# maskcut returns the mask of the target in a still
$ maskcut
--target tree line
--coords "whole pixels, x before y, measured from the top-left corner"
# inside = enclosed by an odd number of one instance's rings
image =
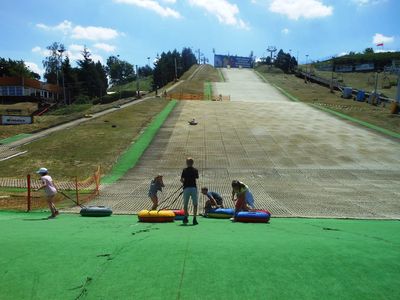
[[[292,73],[297,67],[298,63],[295,57],[291,56],[291,54],[289,53],[285,53],[281,48],[274,59],[269,56],[262,60],[259,64],[273,65],[273,66],[282,70],[283,72],[288,73]]]
[[[90,51],[85,47],[81,53],[81,58],[76,61],[76,66],[72,66],[70,59],[66,54],[66,47],[61,43],[55,42],[47,47],[48,55],[44,58],[42,62],[44,69],[44,80],[48,83],[57,84],[65,87],[65,104],[78,103],[85,103],[105,96],[109,85],[122,85],[136,80],[137,78],[148,77],[152,78],[154,90],[172,81],[177,79],[193,65],[197,63],[196,57],[190,48],[184,48],[180,53],[176,50],[164,52],[157,56],[153,66],[148,65],[139,67],[132,64],[127,61],[120,59],[118,55],[108,57],[104,65],[99,61],[95,62],[92,58]],[[26,66],[23,60],[15,60],[0,58],[0,76],[13,76],[34,78],[40,81],[40,75],[29,70]]]
[[[22,60],[15,60],[3,58],[0,57],[0,77],[6,76],[7,77],[23,77],[35,79],[40,79],[40,75],[32,71],[26,66],[24,61]]]

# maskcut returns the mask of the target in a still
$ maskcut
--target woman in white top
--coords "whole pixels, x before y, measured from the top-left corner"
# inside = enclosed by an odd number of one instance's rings
[[[36,173],[40,175],[41,177],[42,186],[36,190],[39,190],[44,189],[49,207],[51,212],[51,216],[47,217],[50,219],[55,218],[59,213],[55,206],[54,201],[55,197],[57,193],[57,190],[50,175],[48,175],[48,170],[45,168],[40,168]]]

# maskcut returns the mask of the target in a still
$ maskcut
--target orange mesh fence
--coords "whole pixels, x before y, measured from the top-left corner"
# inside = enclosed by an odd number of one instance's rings
[[[29,174],[25,179],[5,178],[0,178],[0,210],[16,210],[27,211],[46,208],[48,207],[46,197],[43,190],[36,191],[41,185],[41,181],[38,179],[33,179]],[[100,180],[100,168],[98,167],[94,174],[83,181],[79,181],[76,179],[70,181],[54,182],[59,192],[54,199],[56,206],[61,208],[66,207],[71,207],[76,205],[69,199],[65,195],[69,197],[79,204],[87,203],[99,194]]]
[[[184,100],[204,100],[204,95],[202,94],[198,94],[180,93],[172,93],[167,95],[167,99]]]

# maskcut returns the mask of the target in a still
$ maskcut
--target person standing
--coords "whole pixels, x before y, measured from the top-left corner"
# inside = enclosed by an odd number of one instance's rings
[[[153,203],[151,210],[156,210],[158,206],[158,198],[157,193],[158,191],[162,191],[162,189],[164,186],[163,180],[163,176],[159,174],[151,181],[149,190],[148,195]]]
[[[56,217],[59,213],[54,203],[55,198],[57,193],[57,190],[55,186],[51,176],[49,175],[48,174],[48,170],[45,168],[40,168],[36,173],[40,175],[41,177],[42,186],[37,189],[37,191],[44,189],[45,192],[48,205],[51,212],[51,216],[48,217],[48,219],[52,219]]]
[[[196,180],[199,178],[198,170],[192,166],[195,164],[193,159],[189,157],[186,159],[186,163],[187,167],[182,171],[181,178],[181,182],[183,185],[183,194],[184,210],[185,216],[182,223],[187,224],[188,222],[188,207],[189,199],[192,198],[193,208],[193,225],[197,225],[198,223],[196,218],[197,214],[198,204],[198,196]]]

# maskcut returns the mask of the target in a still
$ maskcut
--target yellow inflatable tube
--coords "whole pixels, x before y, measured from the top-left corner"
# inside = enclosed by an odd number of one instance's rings
[[[143,210],[138,213],[138,218],[140,222],[150,222],[154,223],[167,222],[173,222],[175,218],[175,215],[173,211],[169,210],[163,210],[159,211],[155,210],[148,211],[150,210]]]

